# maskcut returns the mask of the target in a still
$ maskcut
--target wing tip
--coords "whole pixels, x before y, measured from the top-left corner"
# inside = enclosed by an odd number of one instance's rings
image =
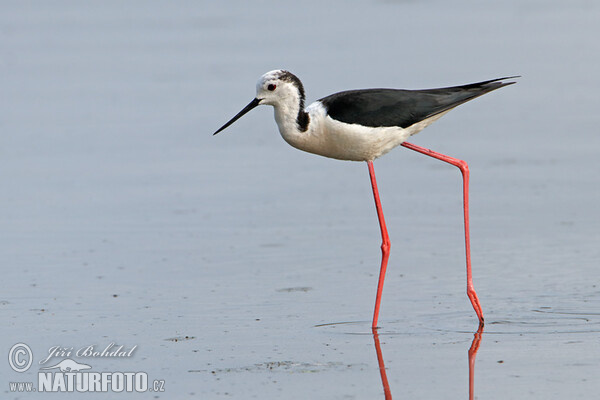
[[[513,76],[508,76],[500,78],[497,78],[485,81],[469,84],[462,86],[464,88],[474,88],[479,87],[492,86],[498,88],[510,85],[517,83],[516,81],[508,82],[502,82],[510,79],[516,79],[521,77],[521,75],[515,75]]]

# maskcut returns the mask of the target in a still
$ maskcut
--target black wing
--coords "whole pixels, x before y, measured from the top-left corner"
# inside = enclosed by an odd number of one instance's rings
[[[336,120],[351,124],[358,124],[371,127],[399,126],[405,128],[435,115],[451,109],[457,106],[484,94],[515,82],[504,83],[499,81],[517,77],[505,77],[467,85],[435,89],[417,90],[387,89],[373,89],[353,90],[341,92],[328,96],[319,100],[325,107],[329,116]]]

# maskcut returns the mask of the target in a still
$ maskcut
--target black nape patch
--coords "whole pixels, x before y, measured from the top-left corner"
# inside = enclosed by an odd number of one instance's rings
[[[301,109],[299,112],[296,120],[300,131],[304,132],[308,129],[309,121],[310,123],[310,118],[308,113]]]
[[[309,115],[304,111],[305,101],[305,93],[303,85],[299,78],[290,72],[285,70],[282,70],[278,77],[280,80],[292,83],[298,90],[300,99],[299,106],[299,112],[296,120],[300,131],[304,132],[308,129],[308,125],[310,121]]]

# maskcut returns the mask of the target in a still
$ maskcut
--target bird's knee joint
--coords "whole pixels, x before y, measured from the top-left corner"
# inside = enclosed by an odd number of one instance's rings
[[[389,251],[391,247],[391,242],[389,241],[384,241],[383,243],[382,241],[381,248],[382,252],[386,253],[389,252]]]

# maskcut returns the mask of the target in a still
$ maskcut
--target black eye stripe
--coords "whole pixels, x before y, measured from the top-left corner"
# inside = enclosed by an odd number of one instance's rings
[[[270,91],[274,91],[276,87],[276,85],[274,84],[269,84],[267,88]]]

